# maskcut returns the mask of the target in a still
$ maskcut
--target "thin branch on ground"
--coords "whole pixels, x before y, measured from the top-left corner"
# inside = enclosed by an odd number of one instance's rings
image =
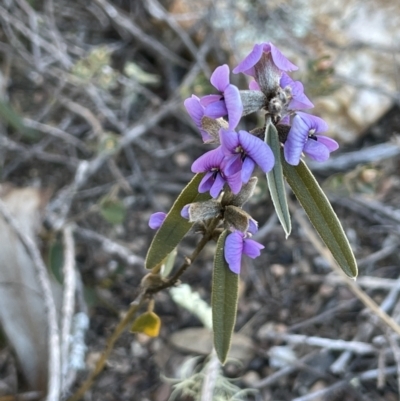
[[[71,226],[66,226],[63,230],[63,254],[64,258],[63,273],[63,300],[62,311],[61,334],[61,367],[62,371],[61,382],[61,393],[65,394],[68,389],[66,386],[67,382],[66,379],[69,374],[69,352],[71,344],[71,332],[72,320],[75,308],[76,273],[75,272],[75,247],[72,228]]]
[[[371,310],[382,322],[388,326],[400,336],[400,326],[386,313],[356,284],[356,282],[348,278],[344,272],[339,268],[328,249],[324,246],[311,227],[310,223],[305,218],[299,209],[291,202],[289,202],[289,206],[295,218],[303,229],[311,243],[312,243],[321,256],[328,260],[332,268],[343,280],[352,292],[359,298],[361,302]]]

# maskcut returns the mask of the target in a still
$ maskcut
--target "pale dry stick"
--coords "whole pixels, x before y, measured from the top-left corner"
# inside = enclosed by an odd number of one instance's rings
[[[132,187],[122,173],[114,159],[110,158],[107,162],[108,167],[110,171],[116,180],[117,182],[127,193],[132,195],[134,193]]]
[[[374,200],[368,200],[363,197],[359,195],[352,195],[352,199],[362,206],[387,218],[400,224],[400,209],[395,208],[391,206],[386,205],[380,201]]]
[[[378,351],[376,348],[368,343],[357,341],[333,340],[335,339],[323,338],[314,336],[310,336],[295,334],[284,334],[276,332],[271,332],[267,334],[268,338],[282,340],[290,344],[296,345],[299,344],[307,344],[307,345],[319,347],[336,351],[340,351],[349,350],[355,353],[361,355],[374,354]]]
[[[103,134],[103,130],[102,126],[100,122],[97,118],[92,112],[92,111],[78,103],[75,102],[67,98],[59,97],[58,99],[60,102],[62,104],[71,111],[85,119],[91,126],[95,135],[99,136]]]
[[[12,395],[0,396],[0,401],[32,401],[41,400],[43,397],[43,393],[39,391],[32,391],[30,392],[22,393],[14,395]]]
[[[72,135],[56,127],[38,122],[27,118],[23,118],[23,121],[26,126],[37,130],[55,137],[63,140],[68,143],[69,143],[84,152],[88,154],[89,150],[85,143]]]
[[[359,300],[356,298],[349,299],[351,300],[341,302],[341,303],[317,315],[310,318],[294,324],[288,327],[288,331],[296,331],[302,329],[311,325],[325,321],[332,315],[343,310],[349,309]]]
[[[26,235],[20,228],[18,224],[5,205],[0,199],[0,214],[15,233],[21,242],[27,253],[31,258],[36,271],[38,283],[42,291],[48,327],[47,329],[48,335],[48,351],[49,355],[48,364],[48,391],[46,401],[59,401],[60,395],[60,379],[61,375],[60,362],[60,342],[56,308],[52,292],[47,269],[44,263],[39,250],[33,239]]]
[[[44,8],[47,14],[47,16],[43,19],[47,20],[49,27],[50,34],[52,38],[56,48],[59,49],[59,54],[60,60],[63,65],[68,70],[73,64],[70,58],[67,53],[67,47],[64,41],[57,28],[55,20],[53,0],[45,0]]]
[[[119,323],[108,340],[106,348],[97,362],[95,369],[91,372],[89,376],[85,381],[79,388],[75,394],[66,401],[78,401],[92,385],[95,379],[102,371],[114,347],[115,343],[123,332],[141,306],[144,306],[146,295],[143,291],[139,296],[131,305],[124,317]]]
[[[373,369],[363,373],[352,378],[339,381],[335,383],[329,387],[323,389],[294,399],[291,401],[304,401],[321,400],[321,397],[328,395],[336,390],[348,385],[355,387],[358,387],[360,381],[361,382],[372,380],[378,378],[381,373],[379,369]],[[398,367],[388,367],[384,369],[384,374],[388,376],[396,373]]]
[[[26,0],[16,0],[22,10],[24,10],[28,16],[31,29],[38,36],[38,20],[39,18],[36,12]],[[41,70],[41,51],[40,47],[35,40],[31,41],[32,48],[32,52],[36,67],[39,70]]]
[[[60,191],[49,207],[47,218],[54,228],[59,228],[63,225],[68,214],[74,197],[76,193],[87,181],[107,160],[119,152],[123,147],[128,145],[133,140],[141,135],[154,125],[158,123],[162,118],[170,113],[171,109],[177,106],[180,101],[172,99],[162,106],[158,112],[144,118],[127,132],[126,136],[122,137],[113,149],[108,149],[100,153],[90,161],[85,160],[80,162],[76,171],[73,182],[67,187]]]
[[[116,25],[119,28],[124,30],[129,33],[141,43],[146,46],[146,48],[153,51],[157,56],[162,56],[176,64],[186,67],[188,62],[170,51],[170,50],[147,34],[140,29],[132,20],[132,19],[124,15],[122,11],[119,10],[106,0],[94,0]]]
[[[391,235],[390,235],[388,239],[391,243],[390,244],[375,252],[362,259],[360,259],[357,263],[359,268],[365,266],[374,264],[379,261],[393,254],[397,250],[399,246],[399,242],[397,238],[397,236]]]
[[[194,59],[198,59],[198,50],[188,34],[186,32],[176,21],[175,17],[165,10],[165,8],[160,4],[158,0],[148,0],[145,5],[150,14],[155,18],[166,21],[170,27],[180,38],[192,55]],[[210,77],[211,72],[207,64],[203,60],[199,59],[198,61],[206,77]]]
[[[394,357],[397,367],[397,381],[399,395],[400,393],[400,348],[397,342],[398,336],[396,336],[393,332],[389,332],[388,334],[387,332],[387,336],[390,346],[392,349]]]
[[[120,120],[115,112],[109,108],[103,99],[102,93],[105,93],[101,91],[95,85],[88,83],[84,88],[86,92],[101,113],[106,117],[108,121],[116,127],[122,132],[127,129],[126,125]]]
[[[395,332],[400,335],[400,326],[386,313],[357,285],[355,281],[349,279],[343,271],[339,268],[330,252],[322,243],[313,230],[308,222],[300,212],[300,209],[296,208],[290,200],[289,206],[296,219],[306,234],[308,238],[320,254],[323,257],[328,261],[331,267],[343,280],[343,281],[349,288],[360,300],[367,307],[381,320]]]
[[[63,229],[63,253],[64,257],[63,270],[63,298],[62,311],[61,334],[61,393],[65,395],[66,389],[66,379],[69,372],[69,350],[71,343],[71,323],[75,308],[76,275],[75,268],[75,247],[71,225],[66,225]]]
[[[353,340],[358,340],[367,341],[370,337],[374,328],[376,327],[377,321],[377,316],[373,315],[370,321],[363,322],[358,328],[357,333]],[[393,307],[397,299],[398,295],[400,291],[400,277],[396,281],[396,286],[391,289],[388,294],[380,305],[380,307],[384,312],[388,313]],[[352,351],[347,351],[342,353],[331,366],[330,370],[334,373],[337,374],[345,371],[345,368],[350,360],[352,356]]]
[[[100,244],[101,248],[107,253],[118,256],[128,264],[129,266],[134,265],[144,265],[144,259],[134,254],[127,248],[118,243],[114,242],[108,238],[101,235],[91,230],[80,227],[75,227],[75,234],[84,239],[94,241]]]
[[[63,155],[57,154],[52,154],[45,152],[41,150],[40,146],[35,146],[31,147],[25,146],[11,140],[5,136],[0,136],[0,146],[8,150],[18,151],[23,159],[25,161],[34,157],[36,159],[45,161],[53,163],[62,164],[71,167],[76,167],[79,160],[73,157],[67,157]],[[4,177],[4,171],[3,174]]]
[[[289,375],[303,367],[307,366],[307,362],[308,364],[317,354],[316,350],[311,352],[312,353],[307,354],[301,358],[293,364],[286,366],[275,372],[269,376],[255,383],[254,383],[252,387],[257,389],[271,386],[284,377]],[[321,352],[326,352],[322,350]]]
[[[273,213],[268,219],[264,225],[258,229],[258,231],[254,234],[252,238],[255,240],[259,241],[263,239],[271,232],[276,225],[278,221],[278,217],[277,217],[276,213]]]
[[[57,57],[60,62],[62,62],[64,56],[60,50],[55,46],[49,42],[45,40],[40,36],[27,27],[19,20],[10,14],[5,8],[0,6],[0,18],[1,18],[10,24],[27,38],[34,41],[44,50],[53,56]]]
[[[167,100],[156,112],[152,111],[148,113],[138,122],[123,132],[123,136],[113,149],[104,151],[90,161],[81,161],[76,171],[74,179],[72,183],[58,194],[49,206],[46,220],[55,228],[60,228],[64,223],[69,211],[74,197],[76,193],[87,181],[106,161],[146,132],[166,116],[172,113],[181,115],[181,112],[177,113],[180,109],[181,100],[179,96],[174,96]],[[186,75],[176,93],[180,93],[181,89],[190,85],[196,77],[200,70],[200,67],[197,61]],[[198,59],[203,60],[211,47],[211,37],[209,36],[200,48]],[[71,83],[75,82],[72,76]]]
[[[384,290],[391,290],[397,286],[397,280],[393,279],[384,278],[380,277],[364,276],[364,277],[357,278],[357,283],[360,287],[371,290],[377,289]],[[343,279],[339,276],[335,276],[330,274],[323,279],[317,278],[311,282],[325,282],[334,285],[343,283]]]
[[[330,159],[323,163],[313,162],[309,162],[308,165],[312,171],[319,172],[334,172],[350,170],[360,164],[365,164],[400,156],[400,148],[399,144],[391,142],[387,142],[381,144],[372,146],[352,152],[345,153],[338,156],[332,156]]]

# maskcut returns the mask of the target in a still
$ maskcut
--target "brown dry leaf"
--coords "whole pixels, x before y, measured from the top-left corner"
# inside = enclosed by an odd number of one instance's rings
[[[197,354],[207,354],[211,353],[212,347],[212,335],[211,331],[205,328],[190,328],[178,331],[172,334],[170,338],[170,343],[175,347],[182,351]],[[239,333],[234,333],[232,340],[231,348],[229,353],[228,358],[238,359],[246,365],[254,356],[254,346],[252,340],[248,337]]]
[[[14,232],[4,220],[0,217],[0,298],[1,302],[0,315],[0,324],[19,361],[21,369],[29,385],[32,390],[45,390],[47,381],[47,362],[48,356],[47,323],[41,291],[36,278],[34,265]],[[17,221],[19,226],[25,234],[35,240],[41,223],[41,212],[48,197],[44,192],[34,188],[27,188],[19,189],[3,185],[0,189],[0,196],[7,207]],[[60,286],[53,282],[53,291],[55,298],[60,299]]]

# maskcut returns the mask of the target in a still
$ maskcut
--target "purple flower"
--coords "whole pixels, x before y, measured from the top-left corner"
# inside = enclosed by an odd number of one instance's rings
[[[268,145],[260,139],[253,135],[245,131],[241,131],[237,132],[232,130],[228,130],[220,129],[220,135],[221,145],[226,157],[223,164],[223,171],[227,177],[228,177],[240,170],[241,170],[242,183],[247,183],[249,180],[256,164],[265,172],[269,172],[273,168],[275,160],[272,151]]]
[[[241,72],[251,76],[255,77],[255,71],[254,66],[261,60],[263,53],[270,53],[274,64],[279,70],[284,71],[293,71],[298,69],[298,67],[291,63],[271,42],[266,43],[256,44],[253,49],[250,53],[233,71],[233,73],[239,73]]]
[[[287,73],[283,73],[280,80],[280,85],[282,89],[290,88],[291,96],[291,100],[288,108],[291,110],[296,110],[313,108],[314,106],[313,104],[304,93],[304,87],[300,81],[294,81]]]
[[[189,212],[190,204],[186,205],[182,208],[181,213],[180,213],[183,218],[188,219],[190,218]]]
[[[226,177],[222,170],[222,164],[225,158],[225,156],[221,146],[204,154],[194,161],[191,168],[193,173],[206,173],[199,185],[198,192],[203,193],[209,191],[212,197],[216,199],[226,183],[228,183],[233,193],[235,194],[239,193],[242,184],[240,170],[234,171],[232,168],[232,173],[230,177]]]
[[[299,165],[301,154],[303,152],[312,159],[320,162],[325,161],[329,158],[331,152],[336,150],[339,146],[336,141],[326,136],[316,135],[327,130],[328,127],[325,121],[318,117],[307,114],[299,111],[294,118],[286,141],[284,145],[284,156],[286,161],[292,165]]]
[[[205,116],[216,119],[227,115],[228,117],[229,128],[234,129],[238,124],[242,116],[243,108],[239,91],[237,87],[230,83],[229,76],[230,71],[228,65],[224,64],[216,69],[211,76],[210,81],[213,86],[222,94],[220,95],[211,95],[202,97],[200,100],[201,105],[205,107],[204,114]]]
[[[188,113],[196,125],[199,129],[202,136],[203,142],[207,142],[213,139],[211,135],[206,131],[202,127],[202,120],[204,113],[205,107],[201,104],[200,100],[197,96],[193,95],[184,101],[184,105]]]
[[[155,230],[160,228],[164,221],[167,215],[166,213],[162,212],[156,212],[150,216],[149,223],[148,223],[150,228]]]
[[[254,259],[260,255],[260,251],[265,247],[257,242],[244,236],[246,235],[239,231],[234,232],[229,234],[226,238],[224,252],[225,259],[229,266],[230,270],[234,273],[239,274],[241,267],[241,261],[242,253]]]

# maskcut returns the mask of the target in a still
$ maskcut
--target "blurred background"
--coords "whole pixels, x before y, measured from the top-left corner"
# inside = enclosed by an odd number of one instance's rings
[[[191,178],[190,164],[210,147],[202,143],[201,136],[183,107],[183,100],[194,93],[198,96],[214,92],[208,78],[217,66],[226,63],[233,69],[256,43],[272,41],[299,69],[292,77],[303,82],[306,94],[316,106],[311,112],[329,122],[329,134],[342,145],[325,164],[308,163],[328,195],[346,231],[360,267],[357,285],[398,323],[400,315],[399,291],[400,197],[399,166],[400,4],[397,0],[266,1],[256,0],[85,0],[0,0],[0,197],[25,234],[34,240],[47,269],[60,326],[66,327],[61,341],[63,400],[72,393],[94,367],[112,331],[137,294],[145,270],[144,259],[153,234],[146,223],[153,212],[168,211],[178,194]],[[313,239],[293,196],[293,231],[287,241],[274,213],[265,180],[260,179],[257,191],[247,207],[261,228],[257,238],[266,248],[259,259],[244,261],[233,359],[217,374],[221,394],[215,400],[347,400],[399,400],[400,349],[397,335],[360,301],[360,297],[334,270]],[[157,295],[155,309],[163,321],[159,338],[124,333],[118,341],[104,370],[87,394],[85,400],[199,400],[202,386],[211,339],[198,317],[178,305],[167,290]],[[45,396],[48,378],[48,339],[46,306],[37,276],[36,265],[10,225],[2,219],[0,223],[0,401],[21,399],[38,400]],[[210,244],[196,263],[181,278],[209,304],[214,244]],[[192,234],[180,245],[178,261],[191,252],[197,238]],[[252,114],[242,121],[240,129],[249,129],[263,122]],[[232,75],[232,82],[242,90],[249,87],[245,76]],[[67,310],[64,306],[67,282],[72,273],[74,280]]]

